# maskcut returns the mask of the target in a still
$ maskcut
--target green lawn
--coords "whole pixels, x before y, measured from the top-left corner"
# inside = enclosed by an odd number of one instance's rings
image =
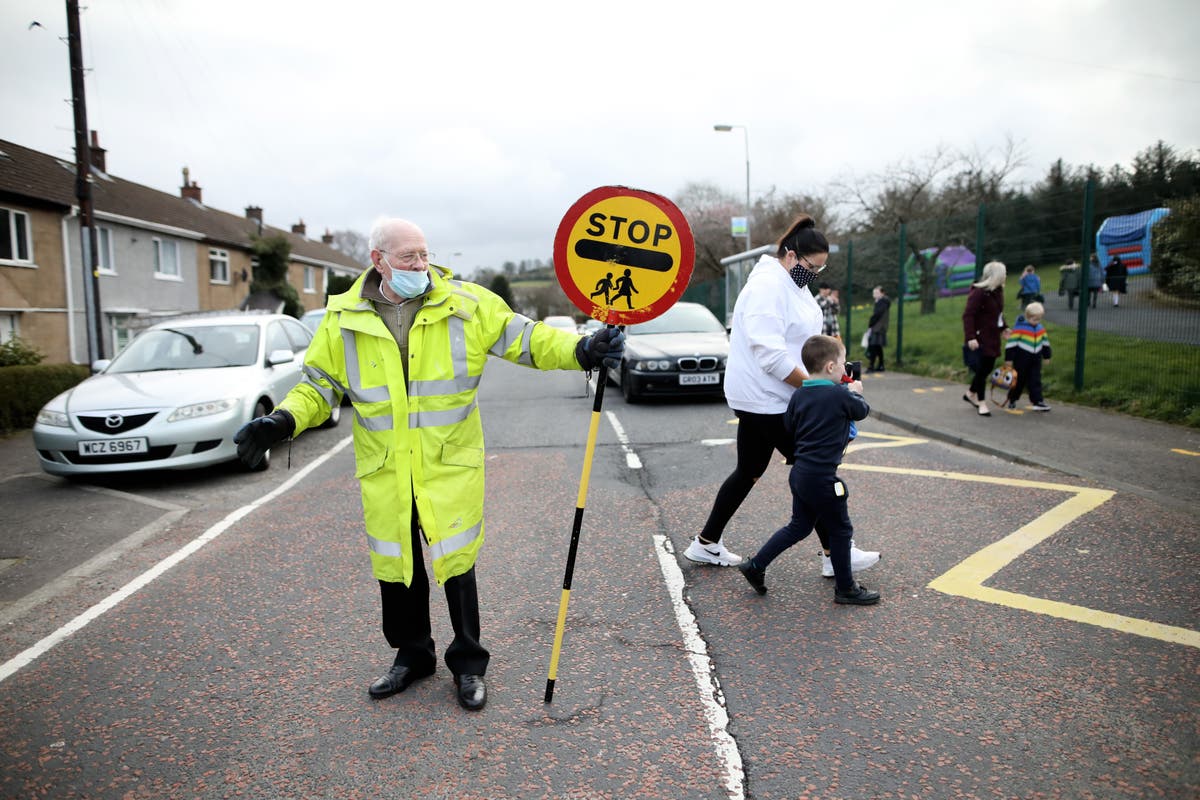
[[[1075,392],[1076,330],[1046,325],[1055,357],[1043,366],[1044,395],[1052,403],[1055,399],[1200,428],[1200,347],[1152,341],[1088,330],[1082,390]],[[898,303],[892,304],[887,352],[887,366],[911,373],[968,383],[971,376],[963,364],[961,317],[966,301],[966,295],[938,299],[936,314],[921,316],[919,300],[905,303],[901,363],[896,365]],[[869,305],[854,308],[851,353],[861,356],[860,340],[871,312]],[[1047,297],[1058,290],[1058,267],[1038,269]],[[1005,317],[1011,325],[1016,320],[1015,281],[1008,281]]]

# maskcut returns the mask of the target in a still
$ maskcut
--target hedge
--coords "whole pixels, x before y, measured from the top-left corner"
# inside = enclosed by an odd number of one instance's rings
[[[7,433],[32,427],[39,411],[47,402],[60,393],[75,386],[90,375],[90,369],[83,365],[61,364],[0,367],[0,433]]]

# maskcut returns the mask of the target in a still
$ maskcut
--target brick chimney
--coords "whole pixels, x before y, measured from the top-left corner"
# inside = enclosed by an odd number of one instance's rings
[[[100,147],[98,140],[98,132],[94,130],[91,131],[90,158],[92,167],[102,172],[107,172],[106,167],[106,149]]]
[[[306,236],[306,225],[301,218],[298,223],[292,225],[291,229],[292,233],[297,234],[302,236]]]
[[[321,242],[326,245],[332,246],[334,242],[334,236],[327,228],[325,232],[321,238]]]
[[[202,190],[195,181],[189,181],[190,174],[189,169],[185,166],[182,171],[183,177],[183,184],[180,189],[180,196],[185,199],[190,199],[200,203],[202,202]]]
[[[253,206],[247,206],[245,210],[245,216],[249,219],[255,220],[261,228],[263,221],[263,211],[261,207]]]

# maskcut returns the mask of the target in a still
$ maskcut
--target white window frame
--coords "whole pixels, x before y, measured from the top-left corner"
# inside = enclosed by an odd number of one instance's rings
[[[312,266],[304,265],[303,282],[303,289],[304,293],[312,294],[316,294],[315,281],[315,270]]]
[[[133,339],[136,333],[128,327],[127,323],[134,318],[134,314],[124,314],[108,313],[108,317],[113,356],[120,353],[123,348]]]
[[[34,264],[31,219],[28,212],[0,206],[0,214],[5,214],[9,216],[8,224],[10,240],[9,245],[15,258],[0,258],[0,263],[14,265],[30,266]],[[26,254],[24,258],[21,257],[18,234],[18,227],[23,228]]]
[[[179,250],[178,242],[171,240],[152,237],[154,276],[157,279],[177,281],[183,281],[180,267]],[[174,272],[166,271],[162,268],[166,265],[163,256],[169,252],[173,252]]]
[[[109,227],[96,226],[97,258],[98,272],[103,275],[117,275],[114,256],[112,231]]]
[[[228,251],[213,248],[209,248],[209,257],[210,283],[226,285],[230,283],[230,261]],[[214,265],[223,265],[223,277],[215,277],[213,273]]]
[[[15,338],[20,336],[19,313],[0,313],[0,344],[10,341]]]

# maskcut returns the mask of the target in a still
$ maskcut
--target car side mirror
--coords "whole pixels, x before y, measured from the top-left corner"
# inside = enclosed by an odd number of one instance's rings
[[[281,364],[290,362],[294,360],[294,353],[290,350],[281,349],[275,350],[268,354],[267,361],[268,366],[275,366]]]
[[[96,374],[104,370],[111,363],[111,359],[99,359],[91,363],[91,370],[92,374]]]

